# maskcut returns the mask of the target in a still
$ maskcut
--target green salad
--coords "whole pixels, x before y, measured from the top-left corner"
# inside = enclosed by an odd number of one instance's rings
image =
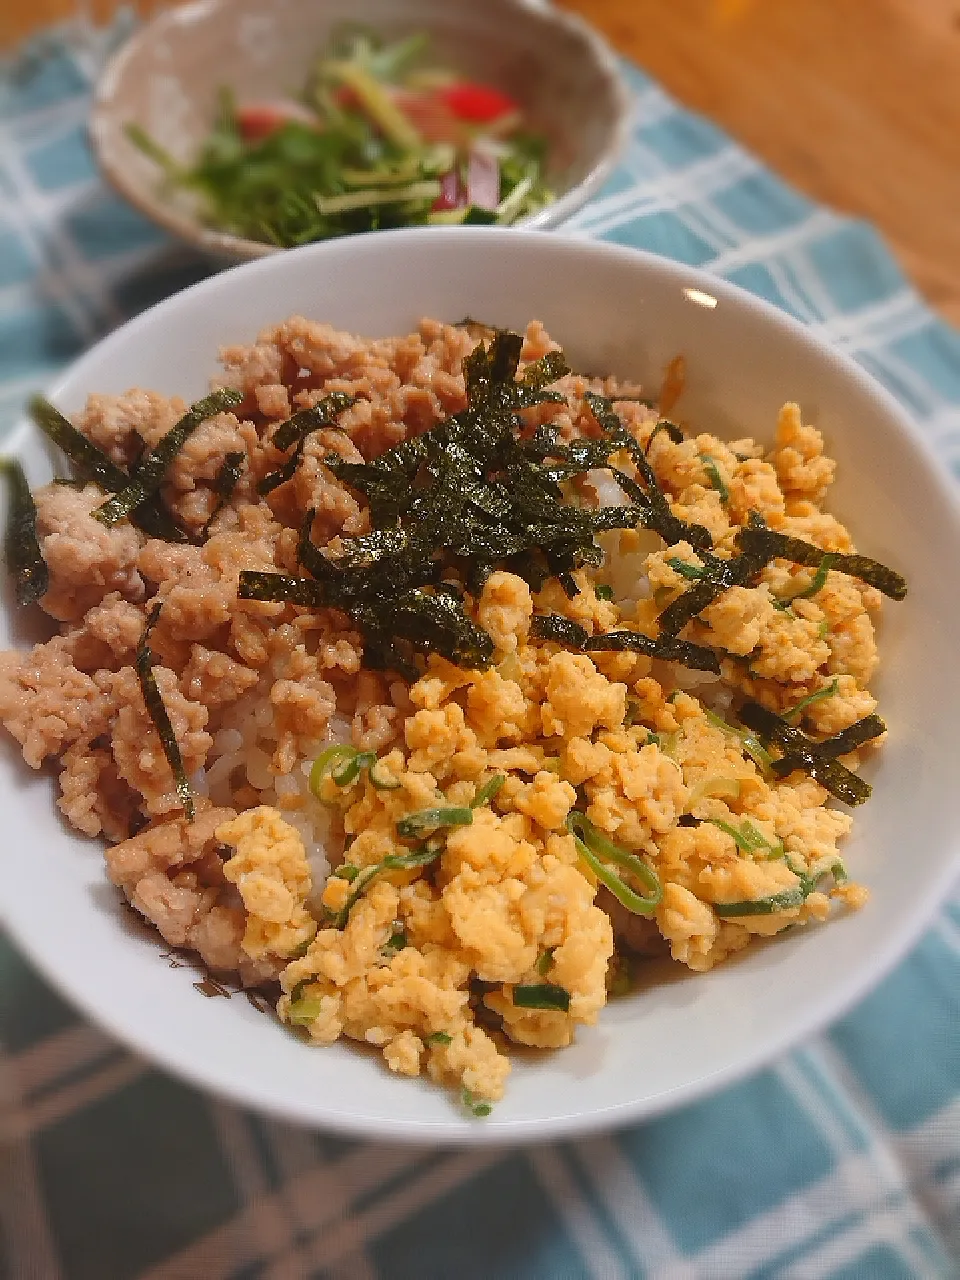
[[[214,125],[191,164],[180,164],[138,125],[128,125],[128,137],[161,167],[165,185],[193,193],[207,224],[235,235],[283,247],[356,232],[419,225],[479,223],[509,224],[546,206],[556,198],[545,180],[546,139],[526,129],[521,107],[501,90],[471,81],[427,61],[428,38],[421,34],[386,44],[364,28],[339,32],[316,64],[300,99],[239,102],[223,88]]]

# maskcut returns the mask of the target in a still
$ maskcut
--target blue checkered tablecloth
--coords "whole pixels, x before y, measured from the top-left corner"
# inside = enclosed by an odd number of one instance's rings
[[[960,1276],[960,897],[953,897],[909,958],[847,1018],[764,1072],[669,1117],[590,1140],[505,1152],[398,1148],[301,1131],[232,1107],[180,1084],[127,1053],[65,1006],[12,949],[0,942],[0,1110],[5,1150],[0,1166],[0,1273],[13,1278],[116,1280],[136,1276],[244,1280],[319,1276],[358,1280],[605,1280],[644,1276],[712,1280],[717,1277],[922,1278]],[[910,289],[872,228],[809,203],[708,123],[683,110],[641,73],[627,70],[636,96],[633,140],[607,190],[567,224],[568,231],[653,250],[712,270],[783,307],[850,352],[922,421],[948,465],[960,475],[960,336],[936,319]],[[97,178],[84,138],[91,84],[109,48],[123,34],[124,20],[109,32],[52,32],[0,67],[0,427],[9,427],[27,395],[120,321],[210,271],[210,265],[173,243],[111,194]]]

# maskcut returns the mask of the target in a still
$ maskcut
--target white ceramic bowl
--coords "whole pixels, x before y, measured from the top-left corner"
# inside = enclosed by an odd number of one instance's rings
[[[97,86],[90,125],[91,142],[104,173],[118,191],[154,221],[206,252],[235,261],[277,253],[274,246],[217,231],[202,224],[191,202],[161,190],[159,169],[126,137],[125,126],[137,123],[181,162],[189,162],[214,122],[219,87],[231,88],[239,101],[298,96],[333,29],[345,23],[361,23],[389,39],[427,31],[438,63],[508,92],[522,107],[530,127],[548,140],[548,177],[559,199],[521,224],[543,227],[558,225],[597,192],[608,177],[629,133],[630,102],[615,56],[599,35],[578,17],[552,8],[540,0],[291,0],[200,0],[159,13],[113,57]]]
[[[721,432],[770,439],[780,403],[794,397],[824,434],[840,469],[831,506],[853,529],[859,548],[907,574],[907,601],[887,607],[881,640],[884,662],[875,685],[891,736],[870,775],[876,794],[859,812],[847,851],[851,870],[873,893],[864,911],[786,936],[704,976],[676,974],[610,1006],[569,1050],[517,1060],[505,1099],[483,1123],[464,1118],[451,1097],[426,1082],[401,1079],[349,1044],[313,1049],[261,1016],[243,998],[203,999],[191,988],[191,971],[169,969],[157,940],[134,928],[105,879],[99,845],[68,833],[58,819],[51,778],[29,772],[6,741],[0,768],[0,805],[5,819],[3,909],[12,936],[47,978],[86,1013],[135,1049],[198,1085],[293,1121],[372,1136],[453,1144],[542,1139],[624,1123],[675,1107],[755,1069],[844,1011],[889,969],[914,941],[960,866],[954,759],[960,683],[954,650],[960,615],[953,584],[960,553],[960,517],[953,487],[897,404],[861,370],[777,310],[694,269],[632,251],[535,233],[469,229],[454,237],[435,230],[393,232],[335,241],[252,263],[209,279],[136,318],[85,356],[52,391],[64,411],[78,410],[89,391],[119,392],[135,384],[194,399],[205,390],[219,344],[249,341],[260,327],[298,311],[371,336],[400,333],[426,314],[454,321],[466,313],[512,328],[539,316],[580,368],[658,381],[664,363],[679,351],[686,355],[690,379],[680,407],[683,418]],[[36,482],[50,473],[34,428],[22,427],[12,441]],[[7,609],[0,644],[15,639]]]

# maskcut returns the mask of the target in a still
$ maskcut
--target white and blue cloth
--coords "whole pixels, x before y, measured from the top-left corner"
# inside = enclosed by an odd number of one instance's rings
[[[122,1050],[63,1003],[7,944],[0,943],[0,1085],[5,1151],[0,1163],[0,1276],[23,1279],[288,1280],[313,1276],[353,1280],[594,1280],[794,1277],[821,1280],[933,1280],[960,1276],[960,897],[951,899],[908,959],[844,1020],[760,1074],[672,1115],[601,1137],[519,1150],[450,1152],[350,1141],[265,1120],[184,1086]],[[960,335],[938,320],[911,289],[873,229],[810,203],[709,123],[682,109],[644,75],[627,69],[636,99],[631,145],[607,189],[567,223],[565,231],[641,247],[712,270],[783,307],[846,350],[894,393],[928,431],[946,465],[960,475]],[[106,52],[126,29],[123,20],[109,32],[52,31],[0,67],[0,431],[9,428],[27,396],[123,319],[209,272],[211,265],[166,237],[111,193],[97,176],[84,136],[92,85]]]

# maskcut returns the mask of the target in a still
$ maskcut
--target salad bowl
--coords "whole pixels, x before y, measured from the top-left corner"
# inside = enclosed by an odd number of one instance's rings
[[[545,150],[544,179],[555,199],[517,220],[524,225],[550,227],[560,224],[602,187],[627,139],[630,112],[629,95],[612,51],[583,20],[531,0],[487,0],[482,4],[450,3],[444,0],[281,0],[266,7],[258,0],[199,0],[163,12],[146,25],[117,53],[104,72],[95,95],[90,126],[92,146],[104,174],[122,196],[168,231],[220,259],[244,260],[276,252],[278,246],[218,229],[202,218],[197,200],[163,182],[163,168],[131,140],[131,132],[147,137],[177,165],[189,165],[213,127],[224,90],[241,103],[298,99],[330,37],[346,29],[364,29],[386,43],[426,35],[430,61],[473,84],[487,86],[519,106],[524,132],[542,140]]]

